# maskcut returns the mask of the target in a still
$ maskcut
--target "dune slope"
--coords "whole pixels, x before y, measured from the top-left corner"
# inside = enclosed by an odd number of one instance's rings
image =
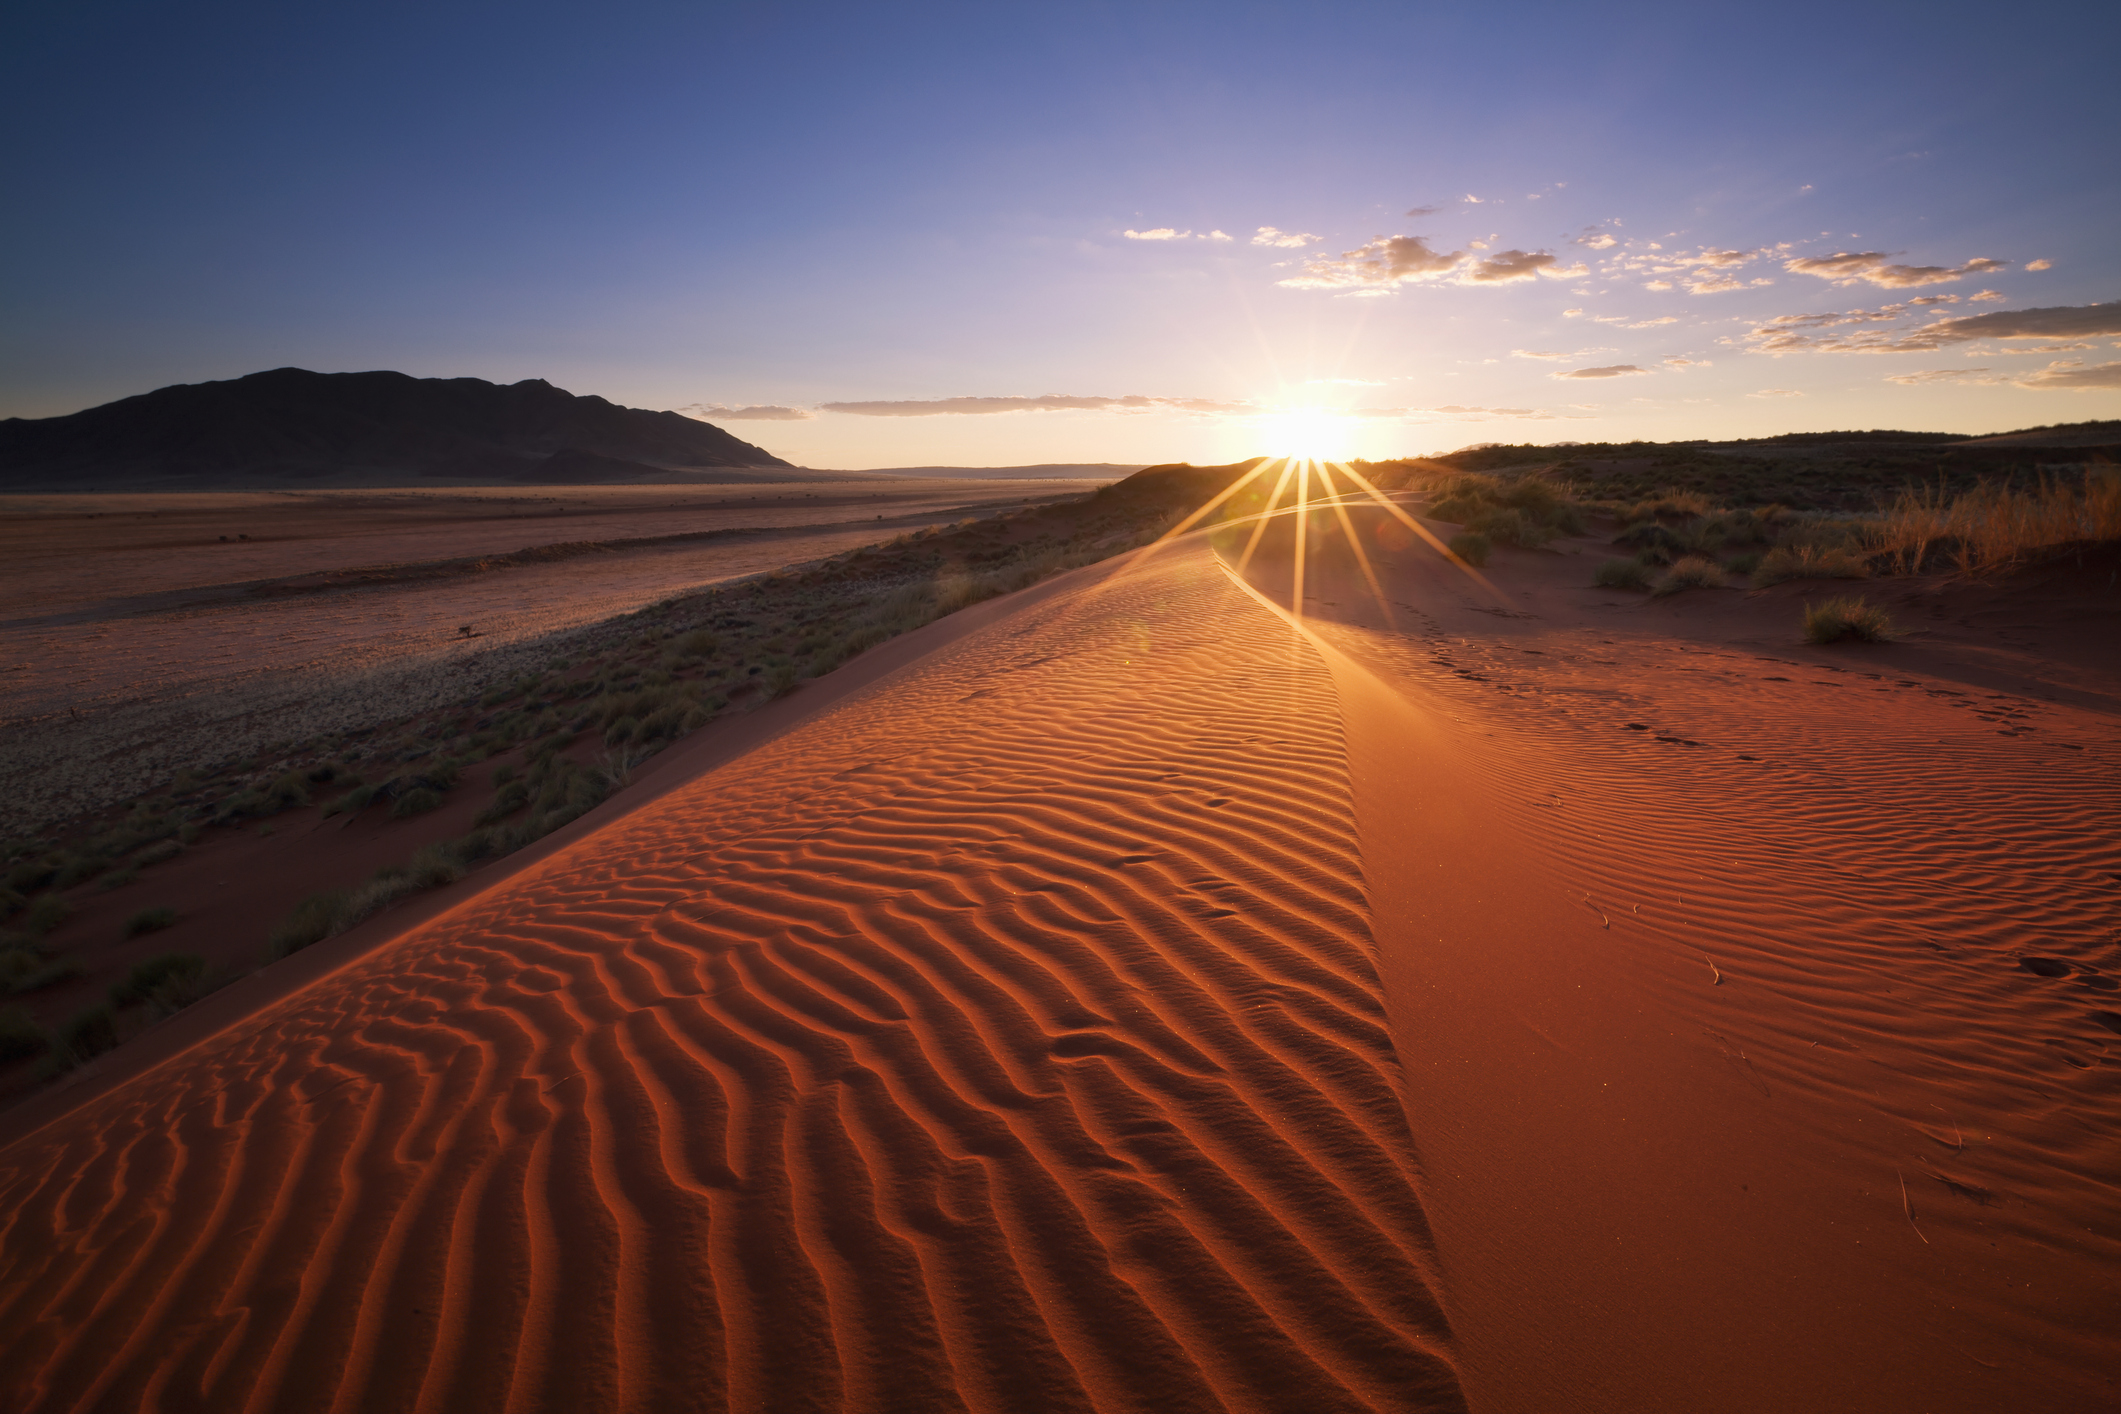
[[[9,1406],[36,1409],[1448,1409],[1461,1407],[1368,925],[1338,709],[1323,660],[1195,549],[984,629],[0,1152],[0,1361]]]

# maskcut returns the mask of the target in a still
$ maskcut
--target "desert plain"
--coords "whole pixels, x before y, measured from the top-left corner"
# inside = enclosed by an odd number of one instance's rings
[[[1912,573],[1863,586],[1901,627],[1893,642],[1806,643],[1804,607],[1847,587],[1811,578],[1648,596],[1591,582],[1615,527],[1588,527],[1472,565],[1436,547],[1454,529],[1405,492],[1154,525],[1133,549],[1097,527],[1098,557],[903,632],[786,691],[762,692],[610,777],[608,796],[568,824],[236,978],[0,1110],[0,1396],[15,1409],[2092,1410],[2121,1402],[2121,1204],[2113,1121],[2121,1059],[2121,558],[2096,544],[1990,576]],[[273,742],[338,731],[393,692],[408,711],[542,666],[568,631],[797,562],[861,563],[862,547],[1097,502],[1091,487],[917,485],[394,494],[48,499],[10,518],[6,784],[28,820],[47,789],[114,801],[217,734],[269,775]],[[73,894],[88,972],[37,1001],[56,1015],[172,947],[231,968],[330,867],[360,871],[461,832],[535,749],[501,741],[428,813],[298,808],[209,830],[131,883]],[[124,915],[168,893],[174,924],[121,937]],[[653,645],[715,628],[634,617]]]

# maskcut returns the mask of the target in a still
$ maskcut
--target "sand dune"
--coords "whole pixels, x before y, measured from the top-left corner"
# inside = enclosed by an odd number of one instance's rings
[[[1334,697],[1320,660],[1194,554],[1089,599],[1063,599],[951,649],[726,770],[708,775],[278,1007],[15,1144],[0,1157],[0,1357],[25,1407],[1293,1409],[1452,1408],[1458,1402],[1371,951]]]
[[[1566,554],[1499,565],[1491,593],[1421,553],[1383,554],[1379,604],[1353,566],[1322,553],[1299,620],[1271,540],[1247,584],[1198,539],[1077,574],[931,637],[934,650],[276,1003],[145,1072],[113,1080],[0,1150],[0,1380],[21,1409],[1452,1410],[2085,1410],[2114,1402],[2114,998],[2120,681],[2094,654],[2045,684],[2034,657],[1949,636],[1837,653],[1792,645],[1796,593],[1614,604]]]

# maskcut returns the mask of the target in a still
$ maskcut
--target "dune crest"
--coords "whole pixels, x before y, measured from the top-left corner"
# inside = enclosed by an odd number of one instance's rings
[[[1321,657],[1219,573],[1199,546],[986,628],[0,1152],[0,1377],[19,1408],[1347,1409],[1462,1408],[1369,930],[1336,697]]]

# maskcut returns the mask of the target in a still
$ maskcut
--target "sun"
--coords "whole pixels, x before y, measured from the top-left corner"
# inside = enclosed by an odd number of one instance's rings
[[[1346,460],[1352,443],[1353,419],[1325,409],[1303,408],[1276,411],[1263,418],[1260,429],[1265,441],[1258,449],[1270,456],[1326,461]]]

